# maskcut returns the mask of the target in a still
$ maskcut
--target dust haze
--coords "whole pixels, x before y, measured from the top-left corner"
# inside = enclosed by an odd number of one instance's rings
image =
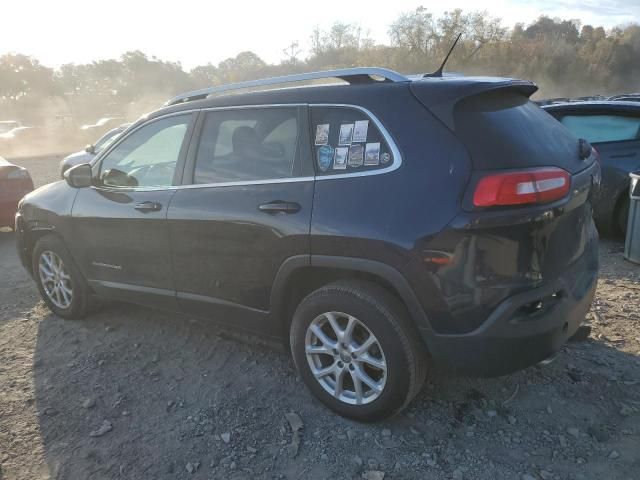
[[[268,64],[252,51],[244,51],[215,65],[210,63],[186,70],[178,62],[167,62],[139,51],[128,51],[117,59],[97,60],[89,64],[67,64],[54,69],[41,64],[38,59],[17,53],[0,56],[0,156],[11,158],[66,153],[82,149],[119,124],[133,122],[142,115],[159,107],[175,94],[198,88],[259,78],[335,68],[359,66],[382,66],[406,73],[430,72],[436,69],[459,33],[463,36],[447,64],[446,71],[470,75],[486,75],[522,78],[535,81],[541,89],[533,96],[535,100],[554,97],[603,96],[640,91],[640,24],[630,24],[608,29],[595,25],[584,25],[578,20],[541,17],[528,24],[504,25],[501,20],[482,11],[467,12],[457,9],[437,17],[423,6],[400,15],[388,25],[388,41],[380,43],[370,38],[366,26],[337,22],[325,29],[315,28],[306,41],[294,41],[283,47],[283,59],[277,64]],[[8,127],[17,125],[31,127],[8,133]]]

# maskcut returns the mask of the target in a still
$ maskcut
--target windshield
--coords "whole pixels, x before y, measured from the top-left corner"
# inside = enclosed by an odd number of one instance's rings
[[[97,153],[103,150],[115,141],[121,134],[123,130],[114,130],[109,132],[99,139],[94,146],[96,154]]]

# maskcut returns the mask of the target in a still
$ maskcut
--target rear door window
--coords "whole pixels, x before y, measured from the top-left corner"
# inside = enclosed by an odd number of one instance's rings
[[[615,115],[566,115],[561,118],[561,122],[578,137],[587,139],[591,143],[598,143],[628,141],[636,140],[640,139],[640,117],[636,117]]]
[[[300,112],[298,107],[269,107],[267,108],[248,108],[210,111],[206,112],[196,156],[193,183],[204,184],[244,181],[254,181],[289,178],[300,175],[298,144],[301,130]]]
[[[351,107],[316,106],[311,108],[311,130],[314,153],[314,163],[317,175],[331,175],[372,171],[389,167],[393,162],[393,154],[383,135],[373,120],[361,110]]]

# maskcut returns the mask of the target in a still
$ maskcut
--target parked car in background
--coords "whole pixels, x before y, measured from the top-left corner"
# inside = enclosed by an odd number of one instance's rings
[[[3,121],[0,121],[0,135],[4,134],[14,129],[22,126],[21,122],[13,120],[7,120]]]
[[[86,136],[91,136],[93,139],[103,134],[107,131],[114,128],[120,124],[123,123],[124,117],[119,115],[110,115],[101,118],[92,124],[85,124],[80,127],[81,133]]]
[[[12,129],[0,135],[0,141],[5,142],[22,142],[37,139],[40,134],[42,130],[40,127],[21,126]]]
[[[595,293],[598,270],[598,239],[592,217],[591,201],[600,180],[600,168],[593,150],[528,99],[538,88],[529,81],[481,77],[409,77],[382,68],[355,68],[266,79],[184,93],[134,124],[91,163],[75,166],[65,173],[65,181],[51,184],[25,197],[17,217],[19,255],[49,308],[65,319],[87,316],[94,296],[136,302],[217,321],[287,341],[298,371],[311,392],[331,409],[355,420],[374,421],[396,414],[418,393],[432,363],[480,376],[502,375],[533,365],[555,354],[583,321]],[[337,77],[347,83],[289,88],[292,81],[313,81]],[[263,87],[268,90],[226,95],[222,93]]]
[[[542,106],[554,104],[574,102],[593,101],[607,100],[607,97],[600,95],[591,95],[593,96],[571,97],[563,97],[549,98],[535,101],[538,105]]]
[[[622,94],[613,96],[608,98],[608,100],[613,101],[621,101],[640,102],[640,93],[631,93],[629,94]]]
[[[29,192],[33,191],[34,187],[30,174],[25,168],[15,165],[0,157],[0,227],[14,227],[15,217],[19,201],[24,196]]]
[[[551,114],[578,137],[587,139],[599,152],[602,166],[602,183],[601,192],[594,206],[594,216],[599,229],[608,233],[621,236],[625,234],[629,207],[629,173],[640,170],[640,103],[619,101],[591,101],[587,102],[566,103],[543,106],[545,110]]]
[[[83,150],[71,154],[64,158],[60,163],[60,174],[63,175],[65,171],[73,166],[84,163],[90,163],[96,155],[118,138],[119,135],[126,130],[126,128],[132,124],[127,123],[119,126],[107,132],[93,144],[89,145]]]
[[[47,134],[44,128],[40,127],[25,126],[21,126],[8,131],[0,135],[0,154],[9,157],[29,156],[41,152],[48,144],[46,140]]]

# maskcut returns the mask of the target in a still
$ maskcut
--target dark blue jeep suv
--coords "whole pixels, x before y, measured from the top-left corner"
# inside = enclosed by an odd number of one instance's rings
[[[19,254],[51,310],[63,318],[79,318],[88,313],[95,297],[135,302],[225,323],[288,341],[297,369],[311,391],[334,411],[360,421],[373,421],[398,413],[418,392],[432,363],[461,372],[485,376],[500,375],[530,366],[553,355],[579,326],[594,296],[598,268],[597,235],[592,219],[592,197],[600,184],[600,167],[591,148],[528,99],[537,87],[530,82],[497,78],[412,78],[380,68],[355,68],[254,81],[186,93],[168,102],[167,106],[139,120],[91,163],[70,168],[63,181],[43,187],[22,200],[16,221]],[[336,78],[343,82],[282,89],[283,83]]]

